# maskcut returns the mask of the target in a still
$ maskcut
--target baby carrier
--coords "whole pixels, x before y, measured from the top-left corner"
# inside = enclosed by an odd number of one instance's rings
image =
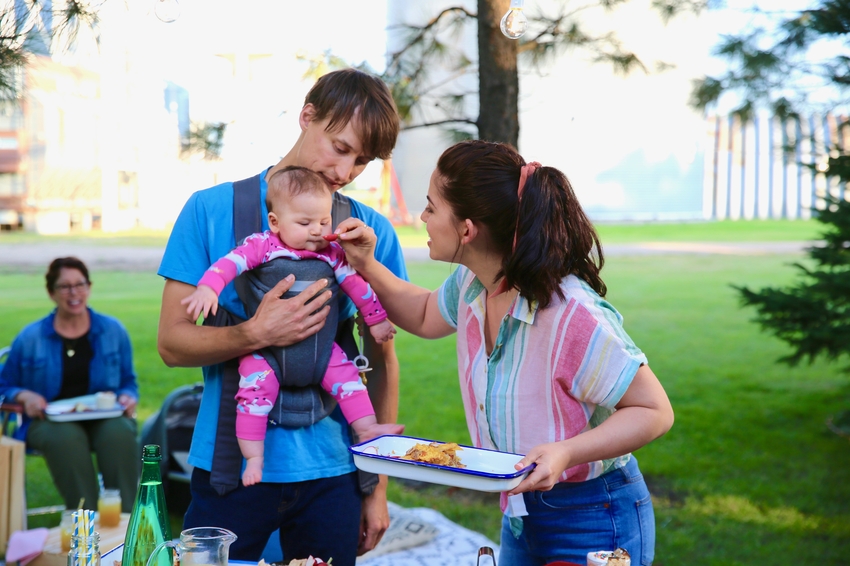
[[[290,290],[280,298],[286,299],[297,295],[315,281],[324,277],[332,294],[329,314],[322,329],[311,337],[285,348],[266,348],[260,352],[274,371],[280,383],[280,391],[269,415],[269,424],[275,426],[305,427],[329,415],[337,403],[320,385],[328,365],[333,342],[337,342],[351,360],[359,353],[353,336],[354,318],[339,320],[338,297],[339,289],[332,267],[322,260],[310,259],[296,260],[277,258],[237,277],[233,284],[249,318],[253,316],[264,295],[287,275],[294,273],[296,281]],[[235,396],[239,380],[237,359],[225,361],[211,483],[221,495],[237,487],[242,460],[235,434],[236,406]],[[239,243],[250,234],[262,231],[260,175],[234,183],[233,215],[235,241]],[[334,192],[333,198],[332,221],[334,229],[343,220],[351,216],[351,203],[347,197]],[[205,320],[204,324],[227,326],[244,322],[242,318],[220,307],[216,315]],[[361,488],[367,491],[377,483],[377,476],[365,478],[361,475]],[[316,304],[316,311],[325,306]]]

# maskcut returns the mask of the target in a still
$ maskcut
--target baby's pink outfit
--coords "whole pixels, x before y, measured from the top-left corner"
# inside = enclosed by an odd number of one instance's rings
[[[321,253],[304,250],[295,250],[283,243],[276,234],[268,231],[248,236],[244,242],[211,266],[197,284],[210,286],[218,294],[241,273],[280,257],[296,260],[305,259],[318,259],[330,264],[341,289],[351,298],[369,326],[385,320],[387,315],[368,283],[347,263],[344,251],[338,243],[332,242]],[[278,395],[279,385],[277,376],[261,354],[253,353],[241,357],[239,361],[240,384],[236,395],[237,405],[236,434],[238,438],[263,441],[265,437],[267,417]],[[337,400],[345,418],[350,423],[360,418],[375,414],[365,386],[360,379],[358,370],[338,345],[334,343],[328,367],[321,384],[322,388]]]

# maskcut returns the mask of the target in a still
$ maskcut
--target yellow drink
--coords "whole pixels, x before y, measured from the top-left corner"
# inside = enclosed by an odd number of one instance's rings
[[[121,502],[121,498],[119,490],[107,489],[101,492],[98,502],[98,508],[100,519],[100,527],[116,527],[120,524]]]
[[[60,531],[60,543],[62,552],[69,552],[71,544],[71,532],[63,528]]]
[[[66,552],[70,551],[72,533],[74,529],[73,510],[65,510],[62,515],[60,525],[60,544],[62,552]]]

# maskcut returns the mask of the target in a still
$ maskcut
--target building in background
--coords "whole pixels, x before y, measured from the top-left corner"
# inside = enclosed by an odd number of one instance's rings
[[[180,138],[188,123],[188,94],[185,88],[166,80],[149,58],[150,18],[125,10],[121,3],[106,3],[102,6],[99,47],[92,37],[83,34],[72,53],[34,55],[22,74],[22,96],[19,104],[7,103],[0,112],[0,225],[10,228],[19,225],[28,231],[50,234],[92,230],[117,231],[141,227],[164,228],[172,221],[188,193],[176,195],[170,183],[209,174],[208,167],[189,168],[190,164],[180,157]]]
[[[404,22],[422,22],[453,2],[446,0],[366,0],[356,4],[322,0],[304,4],[250,0],[238,4],[221,0],[180,0],[182,14],[175,23],[164,24],[153,16],[150,0],[107,2],[102,5],[99,47],[83,43],[71,55],[40,57],[26,70],[24,103],[0,107],[0,226],[22,222],[27,230],[50,233],[92,229],[168,228],[192,192],[225,180],[245,178],[278,161],[299,134],[298,115],[314,77],[309,74],[310,62],[329,52],[354,64],[366,61],[380,72],[395,39],[385,29]],[[710,51],[723,27],[723,12],[681,17],[664,26],[648,0],[633,0],[597,22],[599,29],[611,29],[652,68],[657,60],[670,66],[664,71],[617,76],[608,66],[590,63],[581,52],[567,52],[539,72],[520,65],[520,150],[527,159],[558,167],[568,175],[585,209],[594,221],[698,220],[715,218],[764,217],[764,199],[780,190],[765,188],[765,173],[756,192],[746,190],[757,177],[752,166],[739,176],[741,160],[754,163],[742,140],[755,141],[755,135],[723,118],[706,117],[688,107],[692,79],[711,71]],[[397,180],[390,186],[377,161],[346,192],[369,199],[403,221],[417,217],[425,205],[428,181],[439,154],[452,142],[441,129],[432,127],[402,132],[391,163]],[[226,123],[222,159],[213,161],[180,155],[180,140],[192,123]],[[799,210],[813,199],[793,196],[774,208],[786,218],[807,217]],[[469,26],[455,40],[473,59],[478,45],[474,26]],[[556,0],[526,0],[526,10],[551,10]],[[474,11],[474,0],[460,2]],[[478,88],[472,77],[466,87]],[[761,209],[751,206],[760,197]]]

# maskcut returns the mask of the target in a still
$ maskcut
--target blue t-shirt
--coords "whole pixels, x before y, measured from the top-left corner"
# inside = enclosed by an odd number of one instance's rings
[[[184,206],[173,228],[158,272],[160,276],[195,286],[208,267],[235,247],[233,227],[233,183],[227,182],[193,194]],[[347,448],[350,444],[348,425],[338,407],[329,416],[308,427],[296,428],[269,426],[266,433],[263,478],[264,482],[295,482],[336,476],[352,472],[355,468]],[[202,367],[205,385],[189,456],[189,464],[211,471],[221,391],[222,364]],[[351,199],[351,216],[361,219],[374,229],[377,237],[376,258],[400,278],[408,280],[401,247],[391,223],[375,210]],[[219,298],[220,305],[236,315],[244,316],[244,310],[232,283],[225,287]],[[267,191],[266,170],[261,176],[261,214],[264,230],[268,229],[265,200]],[[352,302],[341,293],[340,321],[356,312]]]

